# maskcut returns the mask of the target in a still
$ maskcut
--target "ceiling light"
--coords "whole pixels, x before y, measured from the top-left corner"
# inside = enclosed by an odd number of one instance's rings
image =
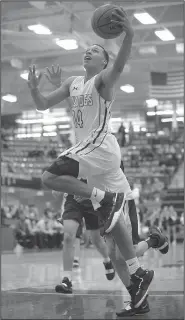
[[[61,40],[59,39],[55,39],[57,45],[65,49],[66,50],[73,50],[78,48],[78,44],[76,40],[74,39],[65,39]]]
[[[58,128],[61,129],[66,129],[70,128],[70,124],[66,124],[64,125],[59,125]]]
[[[43,133],[43,136],[56,136],[58,134],[55,132],[50,132],[46,133]]]
[[[156,114],[156,112],[152,111],[148,111],[147,114],[147,116],[155,116]]]
[[[2,96],[2,98],[3,100],[8,102],[12,102],[12,103],[17,101],[17,97],[13,95],[9,94]]]
[[[165,118],[161,119],[161,123],[162,121],[163,123],[166,122],[173,122],[173,118]],[[178,117],[175,119],[179,122],[180,121],[184,122],[184,117]]]
[[[26,71],[22,73],[21,72],[20,76],[22,79],[27,80],[28,80],[28,72]]]
[[[184,53],[184,44],[182,43],[177,43],[176,45],[176,49],[177,53]]]
[[[170,41],[175,40],[175,38],[173,34],[167,29],[162,29],[164,30],[156,30],[155,33],[157,37],[158,37],[163,41]]]
[[[152,24],[156,24],[156,20],[149,14],[146,12],[143,12],[139,13],[135,13],[134,16],[138,21],[145,25]]]
[[[22,69],[23,65],[23,63],[20,59],[16,58],[12,58],[10,61],[11,66],[18,69]]]
[[[44,119],[43,118],[41,119],[16,119],[16,122],[23,125],[24,124],[34,124],[38,123],[51,124],[55,124],[57,122],[66,122],[70,121],[70,117],[67,116],[59,117],[56,118],[51,116],[47,119],[48,118]]]
[[[24,70],[26,71],[23,71],[20,75],[21,78],[27,81],[28,81],[28,73],[29,75],[28,71]],[[40,71],[36,70],[36,76],[39,76],[39,72]]]
[[[150,99],[146,100],[147,107],[149,108],[156,107],[158,104],[158,100],[154,99]]]
[[[30,134],[17,134],[16,137],[19,138],[27,138],[30,137],[28,138],[33,137],[41,137],[41,134],[39,133],[32,133]]]
[[[158,111],[154,112],[156,111],[149,111],[147,112],[147,116],[162,115],[173,115],[174,111],[173,113],[173,110],[162,110]]]
[[[133,93],[135,91],[133,86],[132,86],[128,84],[127,85],[121,86],[120,89],[125,92],[128,93]]]
[[[28,26],[28,29],[36,33],[36,34],[49,35],[53,33],[46,27],[40,24],[35,24],[37,25],[32,25]]]
[[[143,47],[140,47],[139,49],[139,53],[144,55],[145,54],[156,54],[157,52],[157,50],[155,46],[147,46]]]
[[[155,113],[158,115],[173,115],[174,111],[172,110],[160,110]]]
[[[57,127],[55,126],[57,125],[45,125],[44,127],[43,125],[43,130],[46,131],[50,132],[51,131],[55,131]]]

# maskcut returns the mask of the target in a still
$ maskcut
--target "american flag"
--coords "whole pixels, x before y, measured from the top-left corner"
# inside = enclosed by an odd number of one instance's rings
[[[171,71],[167,73],[151,72],[151,83],[149,88],[150,92],[150,98],[161,99],[166,99],[164,100],[172,99],[176,99],[183,98],[184,96],[184,71],[182,70],[178,70],[176,71]]]

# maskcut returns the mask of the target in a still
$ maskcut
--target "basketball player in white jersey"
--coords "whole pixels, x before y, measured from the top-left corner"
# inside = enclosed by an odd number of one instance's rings
[[[114,97],[114,91],[115,85],[121,74],[130,54],[134,32],[125,13],[120,9],[116,9],[112,15],[112,23],[120,26],[124,30],[126,34],[116,58],[112,66],[107,69],[108,59],[108,55],[104,49],[98,45],[94,45],[87,49],[84,58],[85,77],[71,77],[66,80],[59,89],[45,97],[38,91],[38,79],[35,73],[35,66],[29,68],[28,84],[31,90],[31,94],[38,110],[45,110],[70,97],[72,104],[72,111],[77,141],[76,145],[60,155],[56,161],[45,171],[42,177],[43,183],[50,189],[91,199],[95,209],[98,207],[97,213],[103,218],[105,232],[109,233],[111,230],[115,240],[128,265],[129,270],[134,287],[134,303],[136,307],[140,306],[147,294],[148,288],[154,276],[154,272],[142,269],[136,256],[132,242],[127,231],[126,226],[116,228],[116,224],[121,214],[124,203],[131,193],[131,191],[127,180],[120,168],[121,160],[121,155],[119,146],[116,139],[111,133],[109,127],[109,121],[111,113],[111,107]],[[78,179],[79,178],[86,178],[88,182],[88,186]]]

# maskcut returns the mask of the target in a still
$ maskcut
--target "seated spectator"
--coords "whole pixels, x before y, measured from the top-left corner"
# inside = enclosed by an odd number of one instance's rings
[[[1,225],[4,225],[5,227],[6,223],[6,214],[5,213],[3,200],[1,198]]]
[[[37,222],[39,219],[39,212],[37,207],[33,204],[31,205],[29,205],[29,216],[30,216],[34,217]]]
[[[36,214],[34,214],[33,212],[29,214],[29,217],[26,217],[25,222],[27,226],[27,235],[30,241],[31,246],[30,247],[30,248],[37,247],[37,229],[36,224],[37,226],[37,221]]]
[[[3,209],[3,213],[5,218],[10,219],[17,218],[18,216],[19,210],[19,206],[17,205],[11,205],[9,206],[4,206]]]
[[[18,244],[24,248],[32,248],[33,246],[32,237],[30,237],[30,234],[28,229],[28,225],[26,221],[25,215],[23,211],[20,211],[19,213],[19,217],[16,223],[14,230],[15,234],[15,238]]]
[[[184,227],[184,213],[182,213],[180,217],[180,222]]]
[[[44,214],[43,218],[39,220],[36,227],[37,231],[38,241],[38,246],[40,249],[45,248],[53,248],[57,246],[60,247],[61,245],[62,238],[61,233],[63,236],[63,232],[60,231],[64,228],[62,228],[62,224],[61,226],[57,221],[54,221],[53,217],[53,213],[50,209],[46,209],[44,212]]]
[[[168,222],[169,220],[169,225],[171,225],[171,226],[175,224],[176,224],[177,218],[177,213],[172,205],[170,206],[169,207],[169,217]]]
[[[163,228],[164,231],[167,231],[168,223],[169,215],[169,211],[167,206],[164,206],[164,207],[161,212],[160,217],[160,223]]]
[[[53,228],[55,236],[55,244],[56,248],[61,248],[62,246],[64,232],[64,228],[62,224],[57,221],[57,215],[56,213],[53,217]]]
[[[164,187],[164,183],[157,178],[154,178],[153,188],[155,192],[156,191],[160,192]]]
[[[169,211],[169,216],[168,220],[169,228],[169,233],[171,242],[176,242],[176,233],[177,217],[177,213],[172,205],[171,206],[170,205],[168,209]]]
[[[48,156],[52,158],[56,158],[57,157],[57,153],[55,149],[56,148],[52,148],[50,151],[49,149]]]

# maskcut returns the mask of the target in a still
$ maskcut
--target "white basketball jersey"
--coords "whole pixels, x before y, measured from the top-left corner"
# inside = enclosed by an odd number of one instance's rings
[[[105,101],[99,94],[96,89],[94,84],[96,76],[84,83],[84,76],[78,76],[72,83],[70,87],[70,95],[72,106],[72,114],[75,130],[76,138],[76,142],[87,140],[90,142],[93,142],[102,138],[106,134],[110,131],[109,125],[109,121],[111,116],[111,112],[110,112],[113,101]]]

